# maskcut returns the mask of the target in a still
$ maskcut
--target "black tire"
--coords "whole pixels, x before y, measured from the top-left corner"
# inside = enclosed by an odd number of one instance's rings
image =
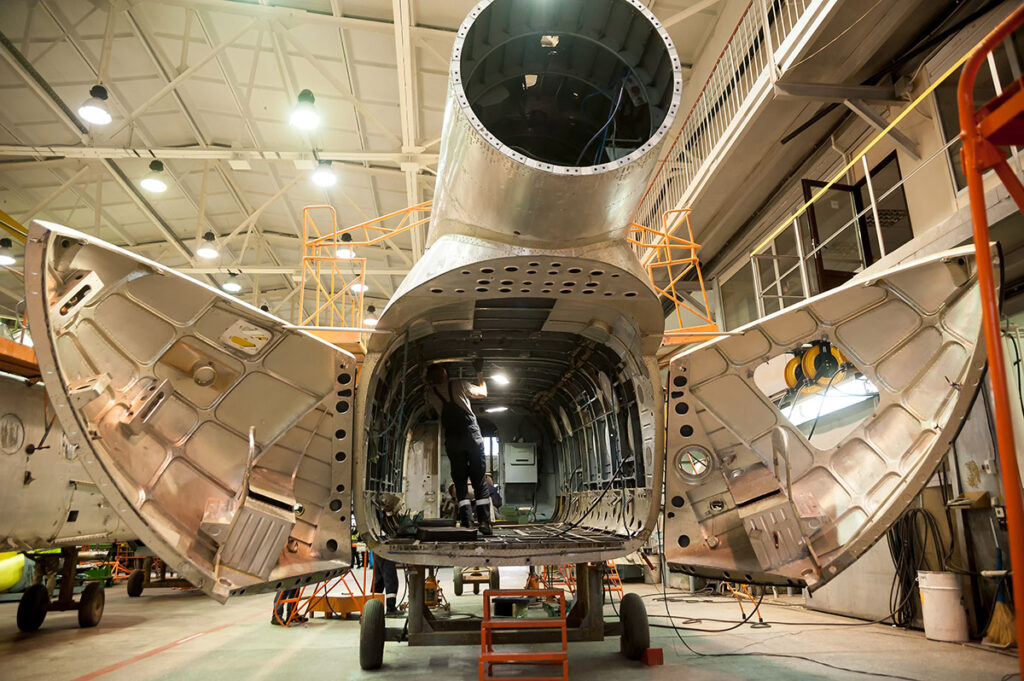
[[[463,596],[464,587],[462,569],[458,567],[454,567],[454,594],[457,596]]]
[[[621,628],[620,651],[627,658],[633,660],[640,660],[646,649],[650,647],[650,633],[646,609],[641,597],[635,593],[626,593],[621,600],[619,608]]]
[[[78,618],[79,626],[83,628],[88,628],[96,626],[101,621],[105,603],[105,591],[102,584],[98,582],[90,582],[85,586],[80,598],[78,612]]]
[[[127,596],[134,598],[139,597],[143,593],[146,573],[141,569],[137,569],[132,571],[127,580],[126,586]]]
[[[489,588],[492,590],[500,590],[500,576],[498,568],[491,568],[489,576]]]
[[[373,599],[366,602],[363,609],[360,622],[360,667],[364,670],[376,670],[382,666],[385,637],[385,613],[384,604],[379,600]]]
[[[27,633],[37,631],[41,626],[45,618],[50,600],[49,592],[43,584],[35,584],[28,587],[20,599],[17,614],[17,625],[20,631]]]

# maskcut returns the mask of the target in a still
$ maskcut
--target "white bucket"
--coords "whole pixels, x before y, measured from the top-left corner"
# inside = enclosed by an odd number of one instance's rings
[[[964,642],[969,640],[967,617],[962,601],[962,590],[958,576],[953,573],[920,571],[918,577],[922,608],[922,616],[926,638],[935,640],[955,642]]]

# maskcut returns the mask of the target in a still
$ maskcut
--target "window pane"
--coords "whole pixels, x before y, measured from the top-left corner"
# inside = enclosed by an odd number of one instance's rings
[[[883,199],[881,197],[900,182],[901,176],[898,163],[895,157],[891,157],[871,170],[871,178],[875,196],[879,199],[877,208],[882,229],[886,253],[890,253],[912,239],[912,230],[905,195],[901,186]],[[877,231],[874,224],[874,217],[870,209],[865,216],[871,248],[874,259],[879,258],[881,254],[878,244]],[[870,206],[870,196],[865,182],[860,184],[862,202],[866,206]]]
[[[752,272],[749,266],[744,266],[721,286],[723,310],[727,328],[734,329],[758,318]]]

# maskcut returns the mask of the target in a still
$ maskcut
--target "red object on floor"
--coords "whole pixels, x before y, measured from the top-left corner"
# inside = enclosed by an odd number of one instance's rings
[[[663,648],[647,648],[642,655],[641,660],[646,666],[659,666],[664,664],[663,653]]]

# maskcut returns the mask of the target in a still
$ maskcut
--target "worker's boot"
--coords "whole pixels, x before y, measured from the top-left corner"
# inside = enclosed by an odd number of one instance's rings
[[[458,511],[459,523],[461,527],[468,528],[473,528],[472,510],[470,504],[466,503],[459,506]]]
[[[491,505],[487,503],[476,505],[476,516],[478,524],[478,532],[483,535],[488,536],[494,535],[491,525],[491,519],[490,515]]]
[[[386,608],[385,617],[399,617],[401,614],[396,605],[397,595],[386,595]]]

